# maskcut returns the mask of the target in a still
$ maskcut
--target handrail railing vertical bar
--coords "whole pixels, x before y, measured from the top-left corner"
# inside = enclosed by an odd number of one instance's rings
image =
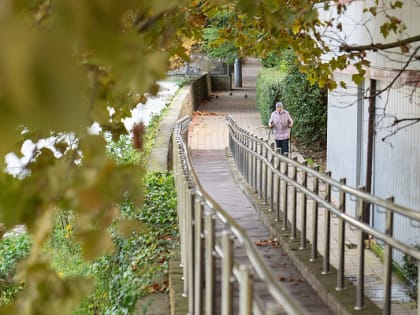
[[[318,217],[319,209],[318,204],[316,200],[312,200],[312,235],[311,239],[312,243],[311,252],[311,256],[310,261],[314,261],[317,260],[318,256]],[[312,181],[313,185],[312,192],[313,190],[314,194],[319,195],[319,179],[317,176],[316,178],[312,177]],[[324,253],[324,261],[326,256],[330,257],[329,256],[329,245],[328,248]],[[328,237],[329,239],[329,233],[330,232],[326,231],[325,235],[327,239]],[[314,170],[319,171],[319,167],[317,165],[314,169]],[[325,222],[325,224],[329,226],[329,222]],[[329,214],[329,211],[326,211],[326,215]]]
[[[221,294],[222,300],[222,315],[231,315],[233,311],[233,288],[231,278],[232,278],[233,262],[233,246],[231,236],[232,235],[230,231],[223,231],[221,240],[223,257],[222,258],[222,290]]]
[[[323,267],[322,274],[328,274],[330,271],[330,250],[331,228],[331,213],[326,208],[324,214],[325,215],[324,228],[324,246]],[[329,204],[331,201],[331,187],[328,183],[325,186],[325,194],[324,198]],[[317,194],[319,194],[319,179],[317,179]],[[331,177],[331,172],[327,172],[326,175],[330,177]]]
[[[202,214],[204,209],[204,205],[200,199],[196,198],[195,215],[195,221],[194,219],[195,227],[195,242],[194,240],[195,248],[195,256],[194,265],[195,269],[194,286],[195,291],[194,294],[195,301],[194,302],[194,314],[202,314],[202,286],[203,272],[202,267],[203,263],[202,242]]]
[[[337,282],[336,291],[340,291],[345,289],[344,281],[345,255],[345,221],[339,218],[338,229],[338,259],[337,278]],[[339,210],[345,214],[346,208],[346,194],[342,189],[339,193]],[[331,199],[331,188],[329,184],[327,193]],[[346,184],[346,178],[341,178],[340,183],[344,185]]]
[[[247,144],[247,138],[245,134],[242,137],[242,142],[244,146],[241,152],[243,166],[242,164],[242,173],[245,179],[247,178],[247,165],[246,167],[247,159],[247,152],[246,148]]]
[[[385,244],[384,253],[384,298],[383,315],[391,315],[391,297],[392,275],[392,248],[389,244]],[[385,233],[392,237],[393,235],[393,219],[394,213],[386,208],[386,228]],[[391,202],[395,201],[393,197],[388,198]]]
[[[277,223],[280,219],[280,215],[281,193],[281,181],[280,176],[276,176],[276,216],[275,220]],[[277,158],[277,171],[281,172],[281,162],[280,158]]]
[[[250,167],[249,174],[250,172],[249,182],[248,182],[253,189],[254,187],[254,153],[253,155],[254,149],[254,141],[251,137],[250,140]]]
[[[365,234],[362,230],[358,230],[358,242],[357,246],[358,254],[357,275],[356,294],[356,302],[355,309],[360,310],[364,308],[364,266],[365,258],[364,260],[365,252]],[[361,222],[363,222],[363,212],[365,208],[365,201],[359,198],[357,208],[357,219]],[[365,187],[360,187],[360,191],[365,191]]]
[[[238,162],[238,169],[239,169],[242,174],[243,172],[243,162],[242,164],[243,158],[243,150],[242,146],[238,146],[238,158],[237,156]],[[239,142],[242,143],[242,142],[243,134],[239,135]]]
[[[306,248],[307,242],[306,236],[307,232],[307,198],[306,194],[302,191],[300,192],[301,198],[301,228],[300,245],[299,249],[303,250],[304,249]],[[307,180],[308,176],[306,171],[302,170],[303,173],[301,181],[301,185],[307,188]],[[307,161],[304,161],[302,164],[307,167]]]
[[[195,272],[194,259],[195,255],[194,250],[195,250],[194,239],[195,232],[194,231],[194,223],[195,201],[195,193],[190,189],[188,189],[188,208],[187,206],[188,214],[188,222],[187,220],[188,227],[188,231],[187,235],[189,235],[188,240],[188,251],[187,255],[188,259],[187,265],[188,273],[188,299],[189,311],[192,315],[194,311],[194,278]]]
[[[188,213],[187,208],[187,203],[188,183],[186,177],[183,182],[181,193],[182,194],[181,198],[182,202],[181,210],[182,230],[183,231],[181,239],[184,245],[183,246],[181,256],[181,261],[183,269],[183,273],[184,287],[183,296],[186,297],[188,296],[188,256],[187,258],[188,252],[188,244],[186,235],[188,234],[187,227],[187,218],[188,220],[187,213]]]
[[[263,161],[264,169],[264,185],[263,189],[264,195],[264,200],[263,204],[266,205],[268,204],[268,165],[264,162]],[[266,146],[264,146],[264,154],[263,156],[265,161],[268,157],[268,150]]]
[[[258,159],[255,155],[254,158],[254,193],[257,193],[258,191]],[[254,140],[254,153],[258,153],[258,145],[257,140]]]
[[[418,272],[417,279],[420,279],[420,260],[418,260],[417,263],[417,268]],[[417,301],[420,301],[420,285],[417,285]],[[417,311],[417,315],[420,315],[420,306],[418,306]]]
[[[242,169],[242,175],[243,173],[246,179],[246,160],[247,156],[246,155],[246,151],[245,147],[242,147],[241,149],[241,153]],[[246,138],[244,134],[242,137],[242,144],[245,146],[246,146]]]
[[[280,306],[278,304],[272,303],[268,303],[266,308],[266,312],[265,315],[272,315],[285,314],[284,312],[280,312]]]
[[[251,181],[251,173],[252,155],[250,151],[250,150],[252,143],[252,142],[248,136],[247,141],[247,148],[248,148],[246,153],[247,155],[247,175],[246,180],[247,178],[247,183],[250,183]]]
[[[292,185],[292,220],[291,225],[292,223],[291,231],[291,235],[290,239],[292,240],[296,239],[297,233],[297,191],[296,187]],[[293,181],[295,181],[296,183],[297,177],[297,167],[293,165],[292,167],[293,173]]]
[[[262,189],[263,185],[262,181],[263,167],[263,162],[261,158],[260,157],[258,165],[259,163],[258,181],[259,185],[258,186],[258,198],[261,199],[262,199]],[[259,145],[258,155],[261,156],[262,156],[263,148],[262,143],[261,145],[261,141]]]
[[[274,173],[275,172],[271,171],[271,167],[270,170],[270,207],[269,211],[273,211],[274,209]],[[275,158],[274,154],[271,154],[270,162],[272,167],[274,167],[275,162]]]
[[[282,179],[283,184],[282,197],[282,209],[283,213],[282,230],[286,230],[288,227],[288,185],[287,181],[283,180]],[[290,177],[289,169],[289,165],[286,161],[283,165],[284,167],[283,174],[287,174],[288,177]]]
[[[207,213],[205,216],[205,270],[205,305],[206,315],[213,315],[215,312],[215,259],[214,254],[215,238],[214,240],[215,232],[215,228],[214,219],[211,214]]]
[[[240,285],[239,300],[239,315],[252,315],[253,297],[253,285],[250,273],[248,267],[244,265],[240,265],[239,270],[239,281]]]

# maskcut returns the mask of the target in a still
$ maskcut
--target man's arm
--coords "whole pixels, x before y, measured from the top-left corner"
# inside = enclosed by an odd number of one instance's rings
[[[293,121],[289,113],[288,117],[289,116],[288,120],[289,122],[288,126],[289,128],[293,127]]]
[[[273,127],[273,115],[272,113],[268,123],[268,127],[271,128]]]

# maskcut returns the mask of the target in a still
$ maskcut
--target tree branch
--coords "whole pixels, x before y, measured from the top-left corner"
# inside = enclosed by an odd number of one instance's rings
[[[420,121],[420,117],[411,117],[413,118],[408,118],[394,119],[394,121],[392,125],[393,126],[394,126],[402,122],[409,121],[413,121],[417,122]]]
[[[414,35],[416,36],[409,37],[402,40],[399,40],[392,42],[384,44],[382,43],[373,43],[366,45],[352,45],[344,44],[340,46],[340,51],[346,52],[363,51],[369,50],[371,51],[384,50],[399,47],[404,46],[408,44],[420,41],[420,35]]]
[[[415,49],[400,71],[398,73],[392,80],[389,84],[382,89],[376,92],[375,95],[372,96],[375,97],[379,95],[385,91],[391,88],[398,79],[404,72],[408,67],[417,54],[417,53],[420,49],[420,46],[419,46],[415,48]]]

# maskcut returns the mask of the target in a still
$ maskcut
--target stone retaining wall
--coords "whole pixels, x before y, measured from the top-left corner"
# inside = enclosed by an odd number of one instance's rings
[[[177,120],[187,115],[191,115],[196,109],[199,104],[208,98],[211,90],[211,83],[209,74],[205,74],[198,77],[198,78],[182,87],[176,94],[170,105],[170,110],[161,122],[159,126],[159,131],[149,159],[148,167],[148,171],[164,171],[172,169],[172,134]]]

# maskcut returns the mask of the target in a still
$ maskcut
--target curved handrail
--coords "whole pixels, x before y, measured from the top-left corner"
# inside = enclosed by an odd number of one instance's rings
[[[263,192],[265,203],[270,198],[271,207],[275,206],[273,201],[277,198],[276,220],[280,222],[280,211],[283,215],[282,219],[283,229],[287,230],[289,210],[286,203],[290,191],[294,199],[292,203],[291,238],[296,239],[296,225],[298,213],[296,203],[296,193],[300,192],[304,198],[299,206],[301,210],[299,214],[301,223],[300,240],[300,249],[307,248],[307,198],[313,201],[311,246],[310,261],[316,260],[318,253],[318,206],[326,210],[324,229],[324,246],[322,274],[328,274],[330,266],[331,214],[338,218],[337,263],[337,283],[336,290],[343,290],[345,286],[344,282],[345,256],[345,225],[347,224],[355,228],[358,237],[357,246],[357,281],[355,309],[361,310],[364,306],[365,264],[364,252],[366,235],[370,235],[384,242],[384,314],[389,314],[391,309],[392,261],[392,253],[394,249],[414,258],[418,261],[419,276],[420,278],[420,250],[414,246],[407,245],[393,237],[393,214],[397,214],[420,224],[420,212],[397,204],[389,200],[374,196],[362,190],[358,190],[345,184],[345,179],[338,181],[307,166],[278,153],[274,149],[265,139],[258,137],[241,128],[231,116],[227,116],[226,121],[229,131],[229,144],[232,155],[239,170],[248,182],[261,197]],[[385,232],[380,231],[363,222],[363,212],[369,209],[367,205],[373,205],[383,208],[386,215]],[[346,207],[346,196],[353,197],[357,202],[357,215],[353,217],[345,213]],[[339,206],[335,205],[331,198],[331,192],[332,188],[339,193]],[[327,192],[322,196],[319,190],[319,183],[324,183]],[[312,190],[308,188],[307,182],[308,175],[312,178]],[[277,186],[273,182],[274,177],[278,179]],[[301,173],[300,182],[297,173]],[[272,179],[268,184],[268,177]],[[293,171],[291,176],[289,169]]]
[[[189,189],[194,196],[199,199],[201,203],[206,204],[212,215],[216,216],[224,223],[226,227],[238,240],[246,252],[250,260],[252,266],[257,274],[264,282],[269,292],[276,301],[290,314],[306,314],[306,312],[302,307],[274,277],[270,270],[241,226],[237,224],[221,206],[210,196],[206,192],[202,187],[192,166],[188,149],[184,139],[184,135],[187,131],[186,127],[191,119],[187,116],[177,121],[174,131],[175,140],[178,146],[178,154],[183,164],[182,172],[184,177],[189,185]]]
[[[380,198],[341,183],[317,171],[283,155],[277,153],[273,151],[271,146],[264,140],[253,135],[240,128],[231,116],[226,117],[229,127],[234,132],[239,132],[243,136],[256,141],[270,151],[270,153],[289,165],[296,167],[310,175],[331,186],[348,194],[352,195],[358,199],[382,207],[389,211],[395,212],[410,219],[420,222],[420,212],[394,203],[388,200]],[[299,191],[303,192],[333,213],[351,225],[387,243],[393,247],[419,260],[420,260],[420,251],[413,246],[409,246],[393,238],[382,232],[376,230],[367,224],[359,221],[348,215],[340,211],[325,200],[302,185],[294,181],[286,175],[277,170],[267,158],[263,157],[252,151],[235,136],[232,140],[244,149],[248,150],[250,154],[262,161],[270,168],[273,173],[289,183],[294,185]]]

